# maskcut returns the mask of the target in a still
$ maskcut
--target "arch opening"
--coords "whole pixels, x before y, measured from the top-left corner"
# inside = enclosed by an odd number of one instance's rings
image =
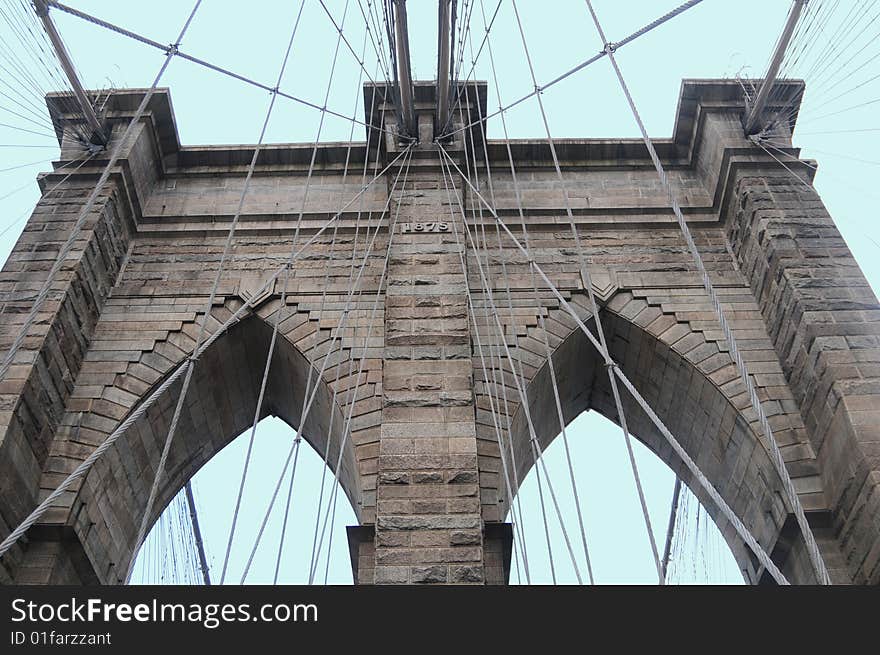
[[[625,446],[618,426],[596,412],[584,411],[567,426],[566,433],[583,520],[592,573],[596,584],[657,584],[658,577]],[[744,584],[743,576],[727,543],[707,511],[687,487],[683,485],[676,514],[666,584]],[[548,496],[547,483],[541,471],[548,527],[553,551],[553,568],[546,541],[538,485],[538,468],[533,466],[519,487],[517,512],[526,544],[524,550],[515,534],[511,584],[526,584],[525,559],[529,565],[529,576],[532,584],[553,584],[553,573],[558,584],[577,584],[577,579],[558,519]],[[634,440],[634,453],[645,492],[653,532],[662,556],[665,543],[675,476],[671,469],[638,440]],[[585,583],[590,582],[563,442],[562,438],[555,438],[543,452],[544,462],[552,481],[580,574]]]
[[[277,584],[307,584],[313,552],[317,554],[315,582],[342,585],[353,584],[345,527],[357,522],[354,509],[320,453],[304,439],[299,449],[292,491],[290,484],[293,465],[284,466],[296,432],[281,419],[268,416],[258,423],[249,471],[242,498],[242,507],[231,548],[225,584],[275,584],[277,564]],[[232,515],[247,449],[250,431],[246,430],[213,456],[190,480],[197,509],[198,524],[212,585],[220,582],[231,525]],[[181,490],[162,511],[138,554],[131,582],[135,584],[204,584],[186,494]],[[258,533],[268,510],[268,520],[258,543]],[[318,507],[319,490],[323,484],[322,507]],[[326,531],[321,528],[328,513]],[[271,502],[277,486],[277,498]],[[253,550],[253,561],[247,564]]]
[[[262,375],[272,333],[272,324],[253,315],[232,327],[199,357],[148,525],[153,526],[163,511],[198,471],[242,434],[247,441],[257,404]],[[124,577],[161,451],[180,390],[180,383],[172,385],[90,470],[72,503],[73,525],[101,583],[119,583]],[[346,443],[340,460],[339,454],[345,415],[324,380],[315,381],[317,371],[312,369],[310,389],[314,389],[314,402],[303,425],[301,418],[310,365],[305,356],[280,333],[275,347],[260,418],[277,426],[288,425],[288,430],[275,429],[278,445],[289,451],[297,427],[310,447],[299,450],[321,452],[321,465],[326,450],[331,488],[336,461],[341,461],[339,484],[357,515],[360,507],[360,483],[352,443]],[[241,472],[226,481],[237,492]],[[249,471],[248,478],[256,477],[260,472]],[[161,378],[150,389],[161,384]]]
[[[707,343],[703,334],[692,331],[687,324],[679,324],[681,334],[671,345],[608,305],[599,311],[612,357],[761,545],[772,556],[783,540],[782,535],[789,516],[778,474],[740,406],[728,388],[688,357],[696,343]],[[606,370],[599,355],[579,328],[575,328],[553,349],[553,359],[565,426],[569,426],[583,413],[590,410],[620,425]],[[756,583],[767,580],[757,560],[640,407],[622,390],[623,407],[631,435],[680,477],[719,528],[747,582]],[[561,432],[549,369],[546,361],[527,382],[530,414],[541,449],[546,450]],[[533,465],[528,426],[523,409],[518,407],[512,421],[511,436],[519,481],[525,480]],[[812,582],[810,569],[794,556],[782,569],[791,581]],[[714,343],[706,349],[714,352],[720,371],[727,356]],[[678,346],[680,338],[690,339],[687,350]],[[785,544],[784,557],[793,551],[791,544]],[[657,537],[661,552],[664,536]]]

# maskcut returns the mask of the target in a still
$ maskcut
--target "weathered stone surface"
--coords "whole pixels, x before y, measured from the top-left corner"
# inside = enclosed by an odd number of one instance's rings
[[[483,572],[480,568],[471,566],[450,566],[450,582],[457,584],[479,584],[484,582]]]
[[[603,363],[558,298],[538,284],[521,252],[495,226],[461,177],[442,174],[435,145],[426,142],[397,164],[303,252],[288,277],[259,290],[289,257],[305,191],[312,144],[265,147],[206,326],[211,333],[250,299],[254,306],[200,357],[155,507],[163,507],[200,466],[251,424],[273,326],[279,326],[263,410],[291,423],[339,471],[341,483],[369,537],[354,544],[359,584],[503,584],[508,578],[510,533],[501,528],[516,489],[534,463],[519,385],[523,386],[538,443],[545,449],[561,430],[547,360],[552,357],[566,422],[589,408],[618,420]],[[880,307],[816,193],[793,183],[775,161],[742,137],[740,87],[733,83],[686,82],[674,138],[656,141],[797,489],[836,582],[880,582]],[[0,389],[0,537],[6,534],[131,413],[192,351],[252,151],[248,146],[189,148],[179,146],[167,92],[160,91],[108,184]],[[792,582],[814,581],[801,542],[783,528],[791,519],[753,411],[656,174],[638,140],[563,140],[557,149],[584,256],[589,260],[611,354],[760,543],[775,555]],[[2,562],[0,581],[118,583],[125,571],[180,385],[173,385]],[[515,189],[505,143],[488,140],[494,207],[513,226],[521,197],[532,256],[584,323],[591,320],[582,274],[548,144],[531,140],[510,143],[518,171]],[[101,169],[87,165],[68,181],[58,172],[40,180],[45,192],[0,275],[0,350],[10,345]],[[300,246],[358,192],[364,161],[388,163],[400,146],[372,132],[368,144],[322,144],[300,227]],[[689,483],[717,521],[714,509],[653,425],[626,399],[630,429]],[[483,145],[476,126],[467,139],[445,144],[464,171]],[[749,582],[763,576],[729,525],[719,524]],[[137,104],[141,93],[120,91],[110,99],[111,112]],[[307,389],[316,390],[308,417],[301,416]],[[66,141],[62,158],[75,155]]]
[[[448,582],[448,567],[435,565],[433,566],[426,566],[412,567],[411,582],[420,584],[435,583],[444,583]]]

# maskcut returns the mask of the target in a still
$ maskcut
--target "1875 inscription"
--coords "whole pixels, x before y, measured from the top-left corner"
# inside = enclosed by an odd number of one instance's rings
[[[450,225],[446,222],[421,222],[417,223],[403,223],[399,225],[399,232],[403,234],[411,233],[450,232]]]

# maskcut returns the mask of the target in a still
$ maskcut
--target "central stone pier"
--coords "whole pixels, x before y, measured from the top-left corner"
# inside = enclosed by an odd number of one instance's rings
[[[454,582],[459,583],[483,583],[484,577],[471,349],[466,281],[462,267],[462,253],[450,228],[449,195],[434,171],[421,173],[416,160],[409,170],[391,246],[385,312],[385,359],[383,373],[383,401],[377,485],[375,582],[382,583]]]

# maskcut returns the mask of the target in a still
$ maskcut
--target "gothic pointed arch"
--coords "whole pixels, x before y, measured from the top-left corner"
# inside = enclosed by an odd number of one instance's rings
[[[103,440],[185,360],[194,344],[196,321],[182,321],[179,326],[139,324],[139,312],[121,312],[100,324],[73,396],[83,399],[101,385],[100,396],[76,404],[66,415],[50,453],[48,470],[43,477],[43,488],[53,489],[62,471],[70,468],[87,449]],[[82,546],[80,566],[90,563],[98,583],[121,583],[133,552],[134,543],[181,386],[180,380],[165,391],[66,496],[64,505],[53,508],[50,520],[67,527]],[[207,461],[252,425],[263,372],[279,304],[276,298],[237,322],[199,357],[149,521],[150,526],[182,487]],[[319,453],[329,452],[328,466],[335,470],[346,415],[326,378],[316,379],[322,361],[312,362],[295,341],[318,338],[318,322],[297,317],[296,310],[286,313],[273,354],[260,418],[275,415],[293,427]],[[340,483],[357,513],[360,509],[361,483],[352,442],[346,440],[341,460]],[[242,304],[238,299],[214,308],[209,323],[217,326]],[[307,386],[315,396],[305,421],[302,416]],[[124,351],[118,340],[124,335],[130,347],[140,340],[143,350]]]
[[[816,583],[788,506],[778,473],[773,467],[735,367],[724,348],[719,329],[712,320],[693,321],[705,302],[695,291],[698,287],[668,288],[656,287],[617,290],[599,312],[612,357],[740,519],[793,583]],[[544,318],[565,425],[585,411],[592,410],[620,425],[603,359],[567,311],[551,305]],[[802,420],[790,401],[791,393],[782,380],[767,385],[770,376],[782,374],[768,338],[765,344],[754,351],[749,360],[759,362],[761,394],[776,430],[776,438],[785,445],[790,473],[801,491],[800,499],[816,523],[814,530],[828,560],[838,562],[841,557],[821,524],[826,510],[815,458],[811,453]],[[660,458],[688,485],[716,522],[747,580],[756,583],[768,580],[764,570],[646,414],[624,390],[623,405],[630,432]],[[543,451],[561,432],[550,369],[545,357],[536,354],[544,349],[544,335],[535,319],[524,335],[512,341],[512,357],[524,357],[530,419]],[[508,384],[508,401],[511,407],[511,433],[518,480],[523,481],[534,464],[528,421],[515,390]],[[481,481],[493,490],[502,515],[510,508],[498,473],[497,436],[486,423],[482,425],[485,442]],[[586,325],[595,332],[595,324],[587,311],[586,293],[572,293],[571,302]],[[509,380],[510,370],[496,372]]]

